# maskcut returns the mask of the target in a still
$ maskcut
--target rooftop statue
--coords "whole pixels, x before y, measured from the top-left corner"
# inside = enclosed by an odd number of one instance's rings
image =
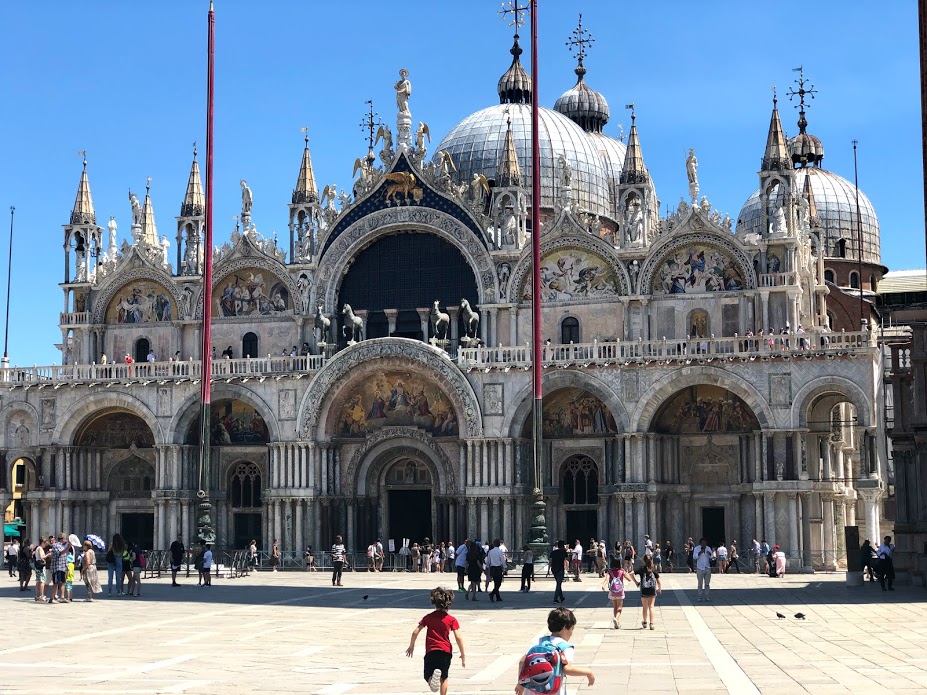
[[[396,101],[398,112],[401,114],[411,115],[408,106],[409,100],[412,90],[410,81],[408,79],[409,71],[403,68],[399,70],[400,80],[394,86],[396,93]]]
[[[697,171],[698,167],[698,161],[695,155],[694,149],[690,147],[689,153],[686,159],[686,167],[689,184],[689,191],[693,206],[698,199],[699,187]]]
[[[128,196],[130,201],[132,211],[133,225],[141,225],[143,216],[141,204],[139,202],[136,195],[129,190]]]
[[[252,207],[253,198],[252,197],[252,192],[250,188],[247,184],[246,180],[242,179],[240,183],[242,191],[242,214],[250,214]]]

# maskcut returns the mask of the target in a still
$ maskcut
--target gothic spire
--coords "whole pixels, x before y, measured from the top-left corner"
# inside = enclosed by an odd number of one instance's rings
[[[791,168],[791,160],[787,142],[784,135],[777,107],[777,99],[774,87],[773,89],[773,107],[769,127],[766,147],[761,166],[761,171],[772,171]]]
[[[305,137],[305,144],[299,173],[295,188],[292,195],[292,204],[307,203],[314,203],[318,202],[318,191],[314,175],[308,144],[308,132],[304,127]]]
[[[808,213],[809,223],[811,227],[815,227],[819,225],[819,220],[815,200],[811,183],[811,175],[806,175],[804,183],[803,192],[808,204]]]
[[[142,222],[142,233],[141,237],[148,246],[160,246],[158,238],[156,224],[150,194],[150,187],[151,179],[149,176],[146,186],[146,195],[143,207]]]
[[[92,200],[87,171],[87,167],[86,152],[80,152],[83,157],[83,168],[75,201],[70,218],[71,225],[80,224],[96,224],[95,212]]]
[[[625,106],[631,110],[631,125],[627,142],[626,154],[619,180],[620,184],[634,184],[646,182],[649,178],[649,173],[644,162],[635,121],[636,117],[634,110],[634,103]]]
[[[196,144],[194,143],[193,159],[184,198],[181,209],[180,216],[185,217],[189,217],[200,216],[204,214],[204,196],[200,174],[198,166]]]
[[[521,187],[521,177],[522,177],[518,158],[514,143],[511,127],[511,120],[509,119],[507,123],[507,129],[504,143],[502,160],[497,171],[497,186],[504,187]]]

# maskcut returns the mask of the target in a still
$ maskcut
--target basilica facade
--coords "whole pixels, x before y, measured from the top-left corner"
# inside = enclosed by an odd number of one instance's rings
[[[373,541],[503,537],[511,548],[526,541],[533,489],[545,496],[549,537],[682,541],[690,535],[745,544],[755,537],[777,542],[802,566],[832,567],[844,558],[843,526],[860,524],[869,538],[879,537],[886,480],[881,357],[871,316],[854,316],[848,294],[876,291],[881,274],[878,221],[866,197],[822,165],[823,145],[809,130],[803,106],[798,136],[786,139],[774,101],[769,122],[757,126],[758,190],[735,217],[716,211],[699,184],[696,152],[684,162],[690,183],[673,213],[663,216],[635,118],[625,140],[603,133],[611,112],[605,97],[588,86],[581,54],[574,85],[540,115],[541,217],[531,219],[530,82],[516,37],[509,66],[497,83],[498,103],[465,118],[431,149],[427,125],[412,118],[408,72],[398,77],[396,127],[382,126],[367,155],[355,160],[352,193],[317,186],[307,139],[288,210],[289,244],[261,236],[248,182],[243,181],[240,226],[214,256],[213,287],[202,287],[204,198],[195,154],[176,224],[175,257],[157,230],[152,199],[131,196],[131,236],[119,246],[115,219],[103,229],[93,207],[86,162],[65,233],[61,366],[4,369],[0,430],[0,495],[34,536],[58,530],[130,536],[148,547],[165,548],[176,534],[195,535],[200,380],[212,378],[211,469],[205,492],[214,503],[219,546],[240,549],[253,537],[266,549],[277,538],[284,550],[324,546],[339,532],[354,549]],[[531,456],[531,361],[544,360],[544,460],[537,480]],[[202,374],[199,351],[202,311],[211,303],[215,359],[210,376]],[[531,302],[542,302],[543,355],[531,355]],[[531,296],[531,238],[541,235],[541,297]]]

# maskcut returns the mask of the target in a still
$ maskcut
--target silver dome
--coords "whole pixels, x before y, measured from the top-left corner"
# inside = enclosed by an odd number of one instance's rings
[[[804,167],[796,170],[795,188],[797,192],[803,192],[806,178],[810,178],[812,191],[820,225],[825,232],[826,245],[825,257],[834,257],[836,244],[841,239],[845,240],[846,258],[854,260],[859,259],[858,248],[856,190],[852,183],[838,175],[818,167]],[[877,216],[868,198],[860,189],[859,195],[861,236],[862,240],[862,262],[881,264],[880,253],[880,232]],[[737,224],[737,233],[761,233],[762,209],[759,189],[748,198],[740,212]],[[781,194],[775,193],[773,200]]]
[[[544,108],[539,108],[539,130],[541,169],[541,207],[553,210],[559,191],[559,179],[556,165],[559,155],[563,153],[572,168],[573,210],[585,210],[601,216],[612,217],[609,195],[609,172],[588,134],[575,123],[557,112]],[[531,107],[527,104],[498,104],[470,115],[449,131],[434,151],[449,151],[457,170],[458,181],[470,181],[474,173],[483,173],[489,178],[494,178],[502,158],[508,119],[511,119],[512,134],[520,166],[526,182],[531,180]]]
[[[586,131],[592,133],[601,133],[604,126],[610,118],[610,110],[604,95],[590,88],[585,82],[580,74],[576,85],[561,95],[556,101],[553,108],[557,112],[571,119]]]

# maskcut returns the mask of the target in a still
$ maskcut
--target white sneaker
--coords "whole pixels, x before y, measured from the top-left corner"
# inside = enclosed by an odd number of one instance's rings
[[[615,629],[620,629],[620,623],[618,619],[619,618],[613,618],[613,625]]]
[[[428,680],[429,689],[433,692],[438,692],[440,688],[441,684],[441,672],[439,669],[435,669],[432,675]]]

